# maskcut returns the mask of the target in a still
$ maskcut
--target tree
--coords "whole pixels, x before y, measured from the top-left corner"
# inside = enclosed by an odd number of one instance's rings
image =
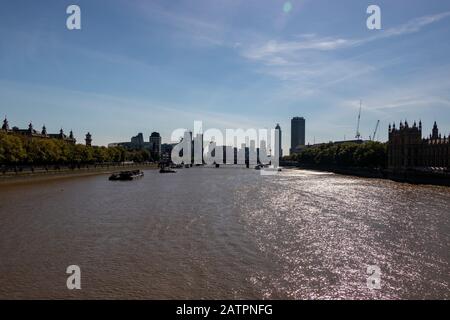
[[[93,155],[96,163],[101,163],[108,162],[110,161],[109,156],[109,154],[106,147],[93,147]]]
[[[122,147],[113,147],[109,148],[96,146],[92,147],[79,144],[75,145],[69,143],[63,140],[56,139],[36,138],[37,137],[30,138],[19,135],[0,132],[0,164],[27,164],[31,165],[66,164],[87,164],[111,162],[116,163],[122,162],[126,160],[137,162],[152,161],[151,153],[147,150],[127,150]]]
[[[0,136],[0,162],[7,164],[18,164],[22,162],[26,159],[27,154],[25,149],[23,145],[23,141],[19,137],[11,135],[3,134],[3,132]]]
[[[387,152],[387,145],[379,142],[367,142],[362,144],[352,143],[346,143],[338,145],[331,143],[307,148],[302,151],[296,156],[296,160],[301,164],[316,165],[323,165],[347,167],[359,167],[382,168],[386,166]]]
[[[57,163],[60,158],[61,150],[55,142],[51,139],[32,139],[27,142],[26,147],[27,154],[26,159],[27,157],[27,163],[32,164],[50,164]]]

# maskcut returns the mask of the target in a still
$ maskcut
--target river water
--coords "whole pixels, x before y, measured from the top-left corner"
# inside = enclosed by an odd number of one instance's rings
[[[145,171],[145,178],[129,182],[109,182],[106,175],[73,178],[0,187],[0,298],[52,298],[197,299],[415,299],[450,298],[450,188],[402,184],[385,180],[367,179],[309,171],[287,170],[276,176],[261,176],[257,170],[230,168],[193,168],[180,170],[175,174],[161,174],[155,170]],[[66,267],[77,264],[81,269],[81,290],[69,291],[66,286]],[[367,287],[367,266],[379,266],[381,290],[374,290]]]

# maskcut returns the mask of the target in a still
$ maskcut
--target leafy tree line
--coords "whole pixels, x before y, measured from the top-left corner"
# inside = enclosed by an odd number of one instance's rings
[[[379,142],[367,142],[361,144],[353,143],[335,144],[331,143],[310,147],[297,154],[288,157],[288,160],[298,161],[300,164],[315,165],[350,167],[382,168],[386,167],[387,159],[387,145]]]
[[[61,140],[51,139],[34,138],[30,139],[23,136],[0,133],[0,164],[11,165],[41,165],[64,164],[87,164],[130,161],[138,162],[153,161],[150,152],[146,150],[127,150],[121,147],[105,148],[107,147],[92,146],[92,147],[79,144],[74,145]]]

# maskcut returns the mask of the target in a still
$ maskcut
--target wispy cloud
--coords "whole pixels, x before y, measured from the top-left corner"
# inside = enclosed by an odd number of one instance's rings
[[[418,32],[427,26],[450,17],[450,11],[416,18],[403,24],[380,31],[376,35],[364,38],[330,37],[322,37],[316,34],[303,34],[298,36],[293,40],[270,40],[244,44],[238,48],[241,55],[246,59],[255,63],[256,71],[273,77],[282,81],[282,96],[296,99],[321,93],[325,89],[334,88],[337,84],[353,81],[357,78],[363,82],[367,81],[368,75],[402,62],[401,58],[392,58],[374,62],[361,55],[357,56],[351,54],[345,58],[333,53],[335,51],[358,47],[372,42],[401,36]]]
[[[203,19],[196,15],[191,14],[187,11],[179,11],[167,9],[162,5],[155,2],[145,1],[137,1],[136,6],[132,6],[132,9],[138,9],[137,13],[151,21],[156,21],[173,29],[177,37],[181,38],[185,38],[194,45],[207,46],[227,46],[231,44],[225,40],[225,35],[228,29],[228,27],[218,20],[214,21],[207,19]]]
[[[404,24],[381,31],[377,35],[365,38],[324,37],[320,37],[315,34],[310,34],[302,36],[300,40],[287,41],[283,40],[279,41],[275,40],[270,40],[262,44],[250,45],[241,52],[243,56],[249,59],[261,61],[269,65],[284,65],[291,61],[290,57],[299,52],[307,50],[325,51],[329,51],[359,46],[378,40],[401,36],[418,32],[425,27],[429,25],[440,21],[446,18],[450,17],[450,12],[444,12],[439,14],[429,15],[413,19]]]
[[[447,74],[432,74],[431,68],[450,70],[442,65],[449,47],[445,40],[448,30],[439,26],[450,16],[448,5],[439,13],[420,17],[377,31],[355,34],[347,32],[352,26],[353,12],[340,13],[333,19],[334,13],[324,13],[321,2],[312,1],[300,8],[304,0],[295,1],[293,11],[288,14],[282,11],[282,2],[240,1],[180,1],[176,2],[136,0],[132,5],[123,0],[113,13],[117,13],[118,23],[117,47],[111,44],[108,36],[90,36],[101,41],[88,43],[83,31],[83,41],[66,40],[51,28],[41,30],[17,28],[16,35],[1,27],[0,34],[8,36],[8,44],[0,56],[0,67],[6,68],[18,61],[47,63],[49,70],[63,71],[67,60],[64,53],[71,52],[76,58],[67,62],[68,66],[80,65],[74,76],[82,76],[80,92],[68,89],[66,81],[48,81],[49,85],[56,83],[62,89],[17,87],[3,83],[0,95],[5,103],[23,109],[21,113],[41,122],[52,116],[57,126],[70,126],[74,119],[83,124],[80,131],[105,126],[104,132],[114,131],[104,143],[128,137],[151,126],[167,136],[169,128],[188,126],[194,120],[204,120],[207,127],[258,127],[279,120],[284,129],[289,126],[288,118],[296,113],[308,117],[309,134],[319,140],[320,136],[332,139],[340,126],[348,127],[347,137],[352,133],[358,106],[353,103],[363,98],[366,112],[376,119],[403,117],[401,113],[429,110],[449,110]],[[95,67],[111,71],[97,91],[106,95],[93,95],[83,91],[89,82],[94,92],[100,75],[83,67],[86,62]],[[122,92],[113,92],[117,87],[116,78],[109,75],[122,73],[126,82]],[[417,37],[413,35],[440,23],[432,37]],[[151,89],[147,91],[140,86],[132,86],[134,80],[140,84],[148,80]],[[408,1],[391,6],[394,11]],[[50,112],[44,116],[37,106]],[[33,82],[33,77],[24,77],[25,81]],[[65,123],[59,123],[58,117],[67,119]],[[368,119],[371,129],[376,121]],[[285,140],[289,141],[289,133],[286,129]],[[314,24],[322,18],[326,23]],[[134,42],[139,43],[135,48],[129,45]],[[419,5],[410,12],[418,12]],[[4,79],[17,79],[10,75]],[[96,33],[96,28],[86,29]],[[428,49],[423,43],[432,44]],[[435,41],[440,36],[442,43]],[[30,90],[32,94],[22,95]],[[108,89],[110,78],[112,86]]]
[[[372,39],[374,40],[378,38],[384,38],[404,35],[414,33],[419,31],[423,28],[429,25],[440,21],[446,18],[450,17],[450,11],[439,13],[437,14],[429,15],[413,19],[402,25],[388,29],[378,37]]]
[[[450,71],[450,65],[443,65],[438,68],[432,69],[422,73],[420,77],[415,78],[408,81],[398,83],[394,86],[385,86],[382,91],[377,90],[370,93],[366,93],[363,98],[363,127],[368,128],[375,122],[373,119],[381,120],[381,124],[380,139],[387,139],[386,132],[388,123],[401,120],[420,120],[424,121],[424,132],[430,131],[433,120],[439,120],[440,125],[448,129],[449,123],[445,115],[449,114],[450,106],[450,99],[448,95],[448,89],[450,85],[450,80],[447,75]],[[356,115],[359,108],[359,101],[356,99],[343,99],[335,102],[340,114],[353,120],[352,116]],[[367,128],[365,134],[368,135]],[[346,121],[344,117],[342,121]]]

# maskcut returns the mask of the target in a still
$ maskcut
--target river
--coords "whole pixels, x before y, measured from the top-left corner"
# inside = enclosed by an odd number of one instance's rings
[[[105,175],[34,182],[0,186],[0,299],[51,299],[56,298],[99,299],[371,299],[450,299],[450,188],[402,184],[386,180],[370,179],[300,170],[285,170],[277,176],[261,176],[257,170],[234,168],[191,168],[179,170],[177,174],[161,174],[155,170],[146,170],[144,178],[129,182],[110,182]],[[81,290],[69,291],[66,286],[66,267],[77,264],[81,269]],[[367,266],[376,266],[381,270],[379,290],[367,287]]]

